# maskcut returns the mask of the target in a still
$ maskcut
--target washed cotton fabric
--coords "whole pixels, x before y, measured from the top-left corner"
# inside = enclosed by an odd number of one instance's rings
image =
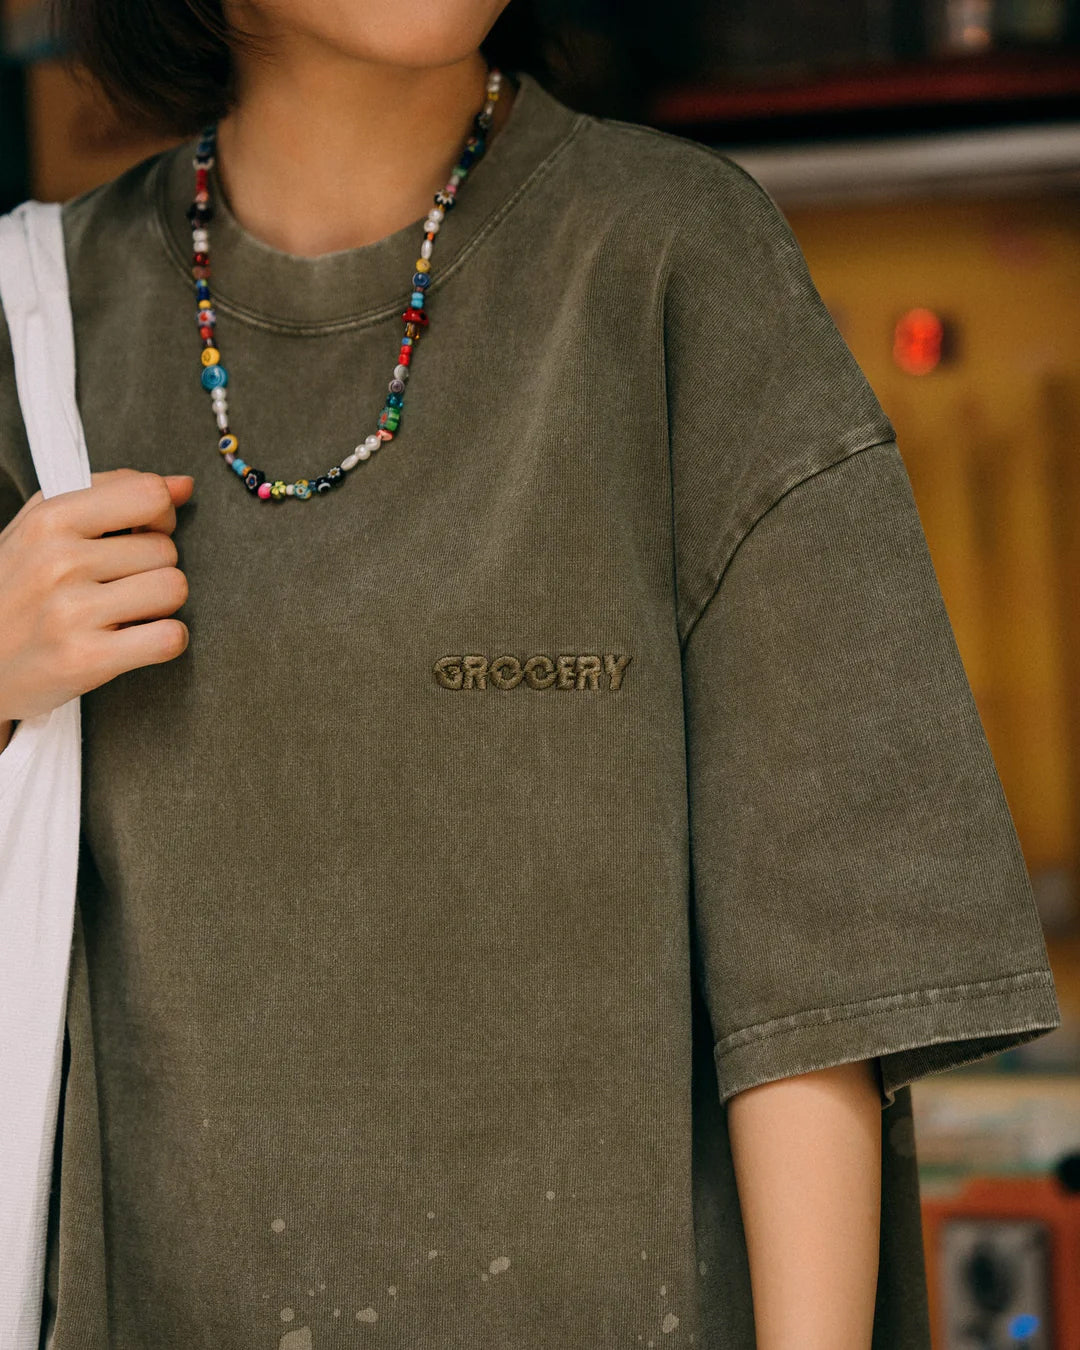
[[[820,299],[789,227],[766,191],[724,154],[658,130],[572,111],[525,73],[509,119],[471,173],[437,240],[427,312],[397,436],[323,498],[261,503],[221,463],[199,359],[188,221],[195,137],[64,203],[82,411],[91,465],[195,474],[174,535],[189,584],[190,647],[176,660],[128,672],[83,696],[83,831],[44,1319],[53,1350],[331,1350],[376,1342],[396,1350],[556,1350],[651,1346],[744,1350],[753,1344],[751,1287],[726,1125],[726,1102],[752,1085],[855,1059],[875,1059],[882,1102],[882,1228],[874,1350],[929,1347],[910,1083],[1051,1031],[1061,1017],[1023,856],[952,635],[893,428]],[[239,452],[274,478],[322,473],[373,428],[395,355],[421,221],[369,245],[308,259],[266,246],[242,227],[213,182],[212,288]],[[11,378],[0,383],[0,522],[36,489]]]

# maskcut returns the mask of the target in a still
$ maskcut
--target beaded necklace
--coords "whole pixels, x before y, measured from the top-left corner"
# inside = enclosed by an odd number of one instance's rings
[[[502,81],[502,71],[491,66],[486,83],[486,101],[474,120],[474,132],[467,137],[463,152],[446,185],[434,194],[434,204],[423,224],[424,235],[412,279],[411,303],[401,315],[405,327],[385,402],[378,418],[378,428],[324,474],[310,480],[300,478],[289,484],[282,480],[268,481],[263,471],[248,464],[238,453],[239,440],[229,427],[226,387],[229,378],[214,336],[216,318],[210,294],[210,245],[207,225],[214,215],[209,192],[209,170],[214,162],[216,122],[204,128],[194,156],[195,195],[186,215],[192,226],[193,264],[197,302],[196,323],[203,343],[201,383],[209,393],[219,433],[218,449],[226,464],[238,475],[251,494],[265,501],[279,501],[289,497],[308,499],[343,482],[346,473],[393,437],[399,426],[413,352],[430,321],[424,311],[425,293],[429,285],[434,239],[447,212],[453,209],[458,189],[473,163],[483,155]]]

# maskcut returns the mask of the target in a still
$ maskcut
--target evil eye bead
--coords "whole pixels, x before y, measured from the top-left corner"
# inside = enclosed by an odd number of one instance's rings
[[[228,433],[224,435],[219,439],[218,448],[222,455],[235,452],[238,446],[238,440],[235,434]]]
[[[212,346],[208,346],[203,349],[201,353],[201,358],[202,364],[206,367],[217,365],[220,361],[220,353],[218,349]]]
[[[301,499],[307,499],[311,497],[312,491],[309,481],[305,479],[300,479],[293,484],[294,496]]]
[[[318,476],[312,483],[312,487],[314,491],[320,494],[324,494],[332,488],[333,484],[327,476]]]
[[[227,383],[228,377],[226,369],[221,364],[215,364],[204,368],[201,374],[201,382],[204,388],[208,390],[223,386]]]

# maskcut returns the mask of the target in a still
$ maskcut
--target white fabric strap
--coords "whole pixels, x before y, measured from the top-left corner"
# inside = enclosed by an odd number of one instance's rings
[[[48,1212],[59,1095],[79,844],[81,777],[81,706],[78,696],[46,713],[20,721],[0,758],[0,1350],[38,1350],[41,1335]],[[39,484],[44,496],[91,486],[90,465],[75,396],[75,354],[60,204],[27,200],[0,219],[0,302],[11,339],[18,396]]]

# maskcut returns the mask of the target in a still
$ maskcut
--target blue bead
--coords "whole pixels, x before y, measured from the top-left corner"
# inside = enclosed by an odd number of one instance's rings
[[[430,284],[430,278],[429,274],[421,272],[416,272],[412,278],[413,286],[417,289],[425,291]]]
[[[197,299],[209,298],[210,294],[208,282],[200,278],[196,283]]]
[[[386,400],[387,406],[391,407],[400,408],[403,404],[403,395],[399,393],[388,393]]]
[[[242,459],[236,457],[230,466],[238,476],[242,476],[251,467],[245,463]]]
[[[410,304],[414,307],[419,308],[423,307],[425,298],[423,292],[419,291],[412,292]]]
[[[224,386],[228,378],[226,369],[218,363],[204,368],[201,374],[201,383],[206,390]]]

